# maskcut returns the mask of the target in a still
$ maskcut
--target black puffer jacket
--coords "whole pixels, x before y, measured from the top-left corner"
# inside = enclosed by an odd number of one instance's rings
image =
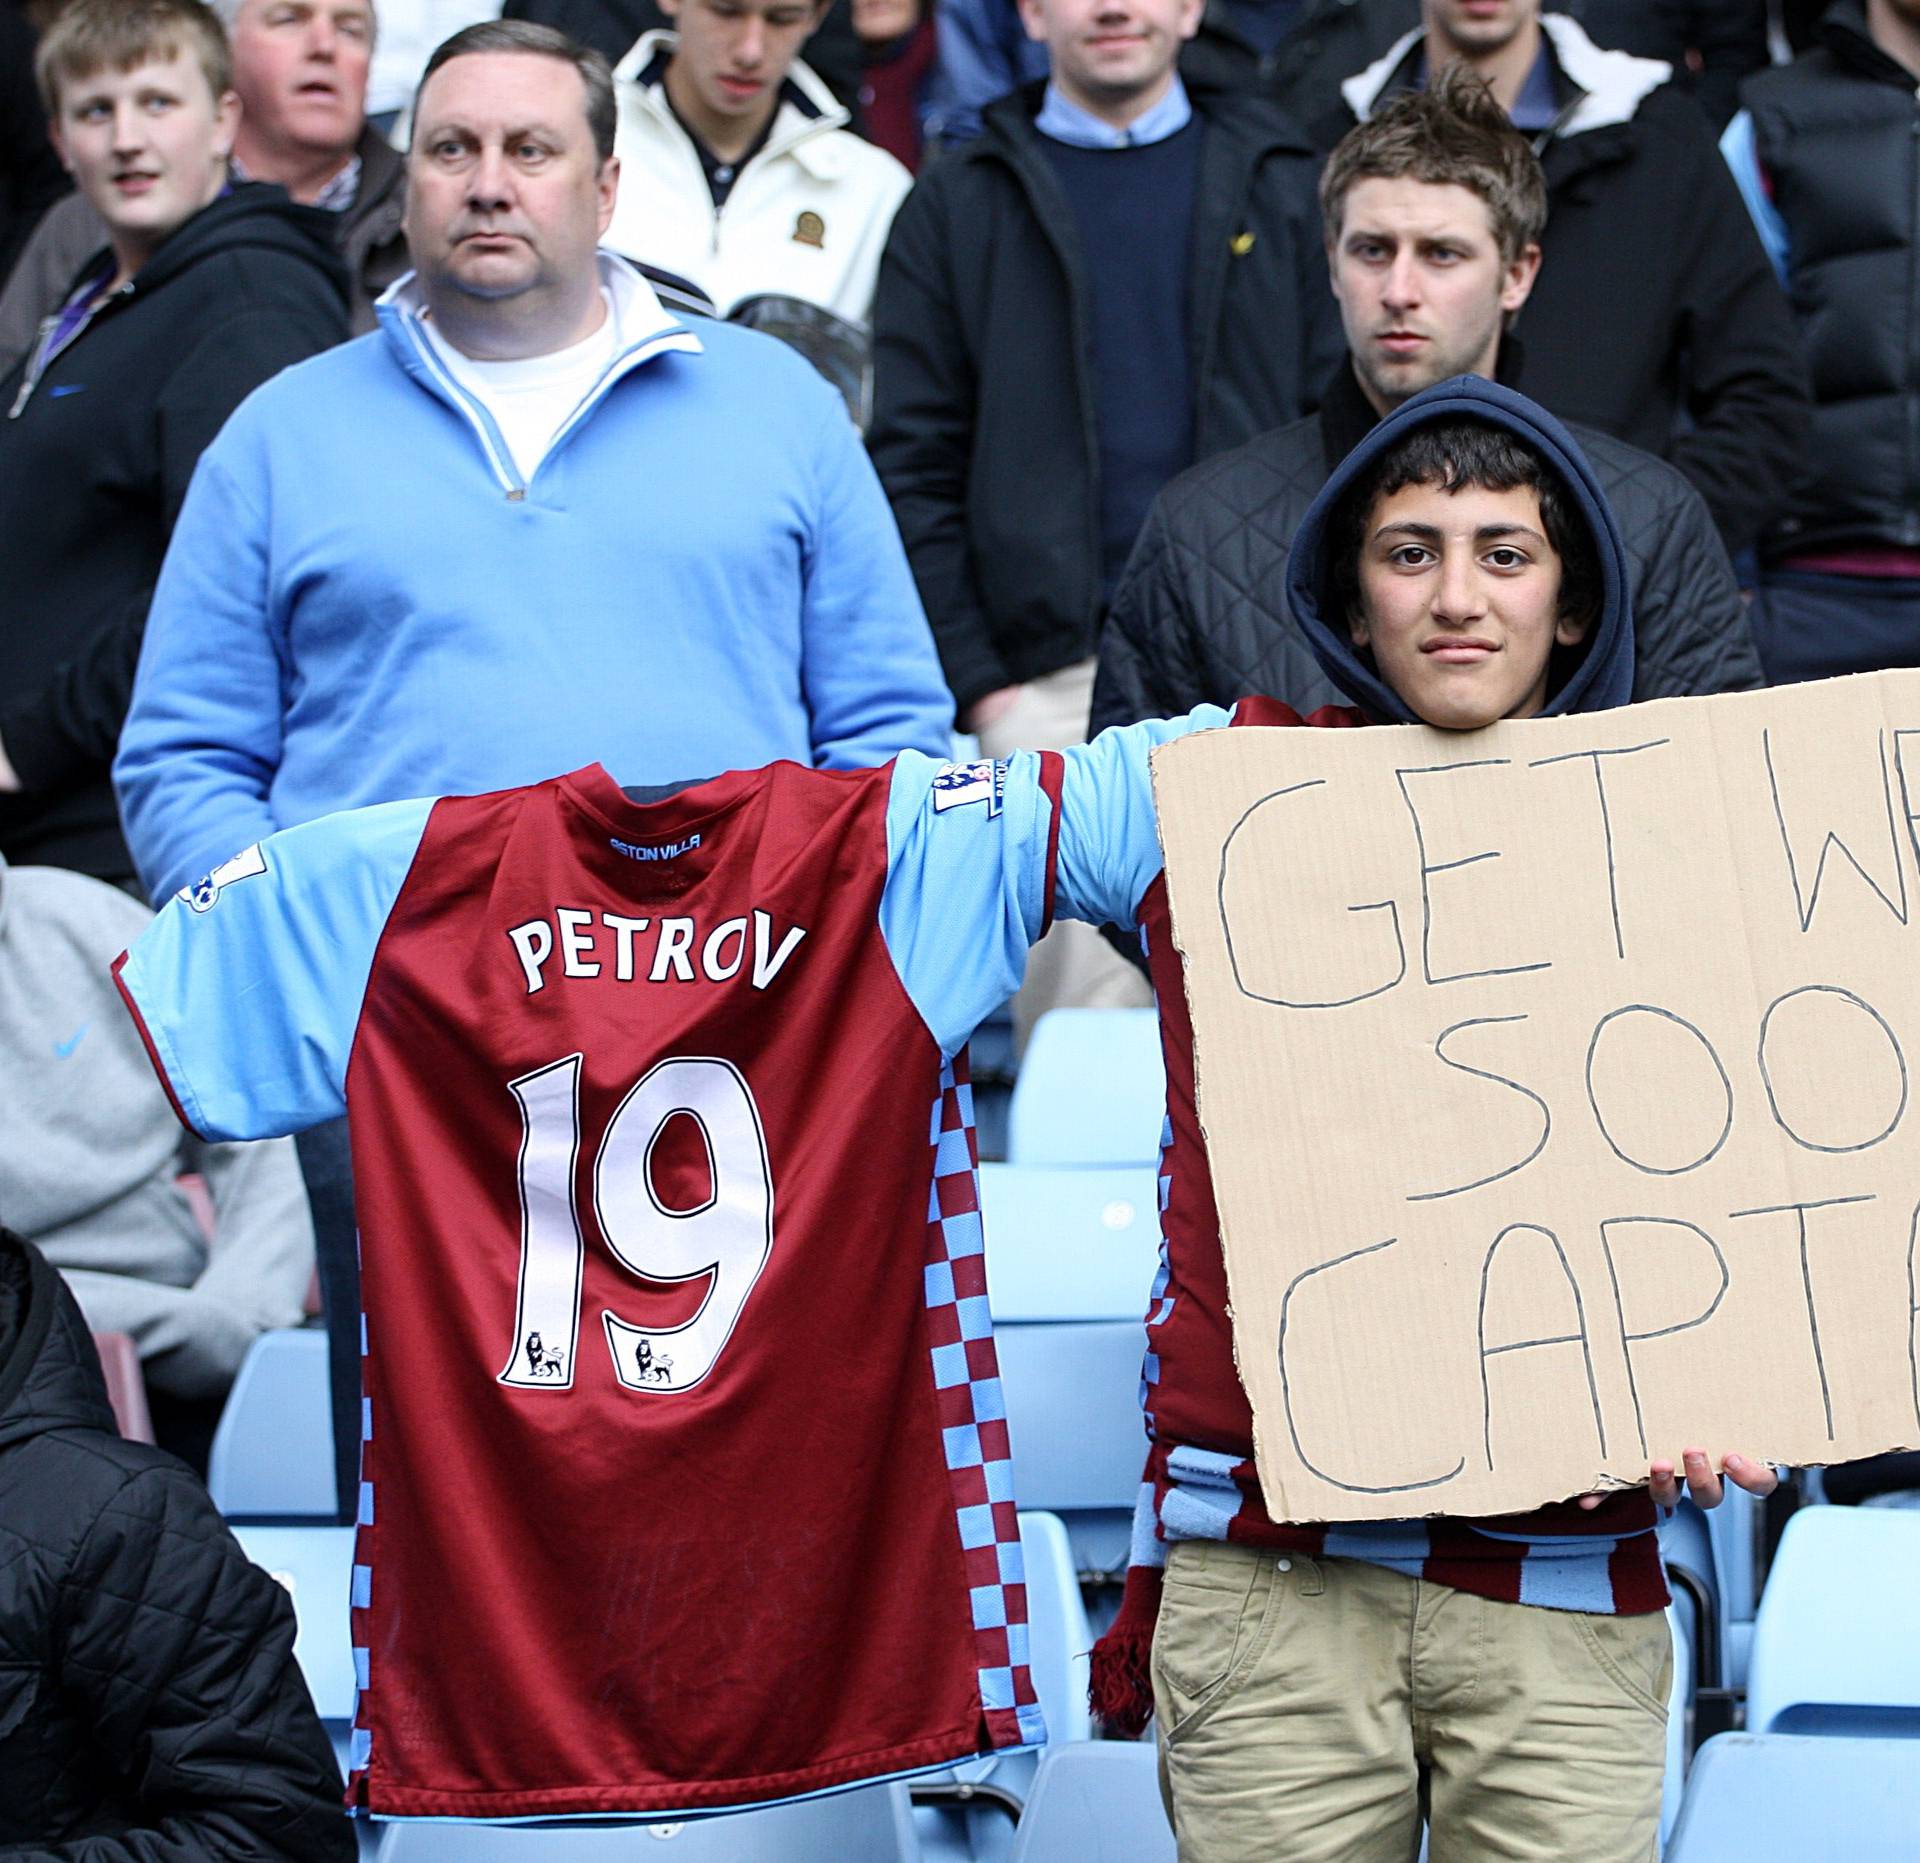
[[[346,1863],[357,1854],[329,1747],[292,1654],[294,1615],[285,1590],[247,1560],[196,1478],[165,1453],[118,1439],[92,1346],[76,1303],[37,1249],[0,1228],[0,1858],[15,1863],[181,1863],[244,1858],[254,1863]]]
[[[1155,501],[1114,599],[1101,640],[1091,727],[1180,714],[1201,702],[1227,703],[1252,692],[1277,696],[1303,713],[1349,699],[1333,685],[1293,620],[1285,591],[1292,540],[1313,498],[1377,418],[1344,365],[1332,381],[1320,412],[1194,468],[1171,483]],[[1609,436],[1569,423],[1614,511],[1628,557],[1636,662],[1632,696],[1637,699],[1756,688],[1764,682],[1731,566],[1698,492],[1670,465]],[[1501,379],[1518,373],[1518,345],[1503,349]]]
[[[1859,0],[1829,10],[1821,48],[1752,80],[1741,95],[1753,118],[1755,148],[1773,204],[1787,227],[1792,305],[1806,345],[1816,404],[1804,482],[1766,541],[1769,554],[1786,554],[1867,542],[1911,549],[1920,544],[1920,102],[1912,74],[1875,44]]]

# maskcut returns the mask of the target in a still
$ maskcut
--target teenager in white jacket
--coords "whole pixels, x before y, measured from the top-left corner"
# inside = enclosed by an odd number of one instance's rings
[[[800,298],[863,326],[868,323],[879,260],[896,210],[911,186],[911,175],[895,158],[849,131],[850,116],[798,56],[827,9],[823,0],[660,0],[679,30],[644,34],[615,69],[620,114],[616,145],[625,181],[604,244],[628,257],[679,275],[704,290],[724,316],[744,299],[770,294]]]

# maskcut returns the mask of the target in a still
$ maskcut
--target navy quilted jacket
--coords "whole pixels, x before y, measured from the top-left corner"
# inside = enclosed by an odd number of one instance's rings
[[[37,1249],[0,1228],[0,1859],[37,1863],[182,1863],[245,1858],[254,1863],[345,1863],[357,1853],[330,1751],[292,1653],[294,1612],[283,1588],[247,1560],[196,1477],[169,1455],[117,1437],[97,1361],[78,1306]]]

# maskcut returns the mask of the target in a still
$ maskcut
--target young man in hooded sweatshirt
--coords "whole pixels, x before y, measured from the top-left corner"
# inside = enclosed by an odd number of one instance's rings
[[[1515,1517],[1287,1526],[1267,1515],[1254,1463],[1250,1406],[1234,1369],[1224,1259],[1195,1103],[1192,1031],[1160,881],[1138,908],[1160,1008],[1168,1084],[1162,1271],[1149,1314],[1145,1405],[1151,1442],[1123,1613],[1095,1653],[1095,1705],[1111,1723],[1137,1731],[1150,1705],[1158,1716],[1163,1786],[1185,1863],[1274,1855],[1296,1863],[1405,1863],[1428,1815],[1433,1863],[1501,1855],[1625,1863],[1655,1855],[1671,1657],[1655,1513],[1684,1487],[1704,1507],[1722,1496],[1713,1460],[1698,1448],[1652,1464],[1649,1488],[1549,1505]],[[1301,716],[1270,701],[1242,701],[1232,722],[1339,727],[1410,721],[1468,731],[1502,719],[1606,709],[1630,700],[1634,654],[1625,551],[1591,466],[1564,428],[1530,401],[1478,378],[1458,377],[1413,397],[1371,431],[1336,470],[1299,525],[1289,568],[1289,604],[1325,673],[1353,703]],[[1726,1474],[1756,1494],[1775,1485],[1767,1467],[1728,1455]]]
[[[325,212],[293,204],[278,186],[231,183],[228,170],[239,113],[225,31],[201,0],[75,0],[41,40],[36,69],[57,149],[106,227],[107,244],[75,276],[29,352],[0,381],[0,768],[0,851],[17,864],[61,865],[117,883],[133,876],[109,776],[158,571],[198,459],[237,404],[267,378],[347,337],[346,283]]]
[[[1294,608],[1355,705],[1301,717],[1266,699],[1108,731],[1091,744],[956,767],[909,750],[881,769],[814,774],[783,763],[638,801],[597,767],[512,792],[345,812],[273,835],[171,902],[117,972],[184,1118],[207,1138],[260,1137],[340,1115],[350,1072],[370,1326],[367,1520],[385,1523],[372,1585],[370,1752],[418,1782],[434,1758],[426,1719],[386,1720],[381,1678],[423,1659],[439,1717],[472,1717],[474,1742],[520,1738],[485,1709],[516,1648],[565,1649],[582,1632],[541,1522],[632,1519],[634,1459],[555,1454],[555,1431],[646,1440],[650,1466],[699,1464],[706,1479],[645,1527],[647,1557],[741,1538],[744,1506],[781,1541],[834,1547],[838,1556],[745,1588],[703,1553],[670,1645],[596,1617],[578,1674],[641,1650],[651,1676],[696,1675],[718,1728],[761,1723],[772,1658],[743,1674],[699,1641],[716,1622],[737,1647],[745,1610],[783,1642],[835,1616],[833,1586],[861,1584],[845,1524],[871,1507],[911,1511],[926,1537],[910,1619],[862,1611],[804,1715],[780,1702],[781,1776],[819,1781],[1030,1741],[1009,1443],[989,1333],[963,1047],[1054,914],[1141,931],[1160,1002],[1168,1084],[1163,1263],[1150,1321],[1150,1483],[1125,1615],[1101,1648],[1095,1694],[1113,1719],[1158,1700],[1171,1810],[1185,1860],[1410,1858],[1428,1781],[1435,1863],[1496,1854],[1625,1861],[1650,1856],[1661,1790],[1668,1646],[1654,1504],[1677,1498],[1676,1457],[1651,1464],[1650,1488],[1507,1520],[1284,1527],[1265,1514],[1232,1350],[1218,1225],[1195,1104],[1193,1048],[1154,819],[1149,752],[1186,732],[1232,724],[1349,726],[1421,718],[1451,728],[1625,703],[1633,658],[1623,548],[1591,468],[1562,427],[1511,390],[1459,377],[1411,399],[1370,433],[1307,516],[1295,554]],[[691,1055],[725,1072],[736,1137],[712,1152],[712,1208],[766,1212],[740,1228],[727,1330],[645,1332],[662,1203],[627,1166],[674,1119]],[[517,1307],[528,1132],[595,1158],[595,1226],[543,1223],[539,1308]],[[408,1569],[406,1513],[490,1462],[512,1468],[516,1508],[476,1522],[490,1555]],[[610,1781],[604,1704],[635,1685],[615,1674],[561,1706],[591,1802],[652,1809],[685,1782],[646,1778],[643,1754]],[[823,1384],[791,1348],[847,1251],[860,1267],[872,1355]],[[789,1453],[782,1382],[800,1375],[837,1479]],[[543,1618],[509,1640],[473,1587],[496,1551],[529,1574],[490,1593]],[[916,1684],[875,1689],[843,1751],[815,1750],[874,1663]],[[1712,1458],[1687,1448],[1684,1482],[1702,1506],[1721,1497]],[[1128,1693],[1129,1667],[1143,1671],[1159,1610],[1154,1695]],[[1773,1472],[1729,1455],[1732,1479],[1764,1493]],[[543,1112],[501,1090],[564,1082]],[[938,1721],[901,1759],[901,1716]],[[707,1401],[655,1402],[667,1374]],[[649,1341],[637,1374],[608,1340]],[[743,968],[749,906],[764,951]]]

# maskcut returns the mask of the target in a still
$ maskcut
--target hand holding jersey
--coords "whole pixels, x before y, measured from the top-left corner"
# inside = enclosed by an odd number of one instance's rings
[[[1161,1270],[1147,1324],[1148,1500],[1125,1612],[1095,1673],[1111,1704],[1144,1657],[1160,1595],[1149,1568],[1174,1546],[1180,1640],[1155,1680],[1183,1854],[1235,1856],[1315,1841],[1346,1855],[1405,1854],[1419,1767],[1434,1769],[1434,1856],[1529,1818],[1578,1817],[1584,1854],[1631,1856],[1658,1796],[1665,1592],[1644,1491],[1498,1520],[1285,1525],[1265,1513],[1234,1364],[1217,1222],[1193,1093],[1192,1033],[1168,927],[1147,760],[1154,742],[1229,719],[1209,707],[1173,724],[1133,726],[1071,751],[951,769],[908,755],[886,771],[827,777],[780,765],[637,808],[598,769],[502,795],[377,808],[280,834],[170,908],[121,973],[186,1116],[214,1136],[282,1130],[350,1108],[362,1164],[370,1422],[355,1626],[364,1679],[354,1793],[380,1811],[455,1815],[712,1808],[833,1785],[1036,1739],[1006,1440],[981,1269],[963,1040],[1007,992],[1051,913],[1141,927],[1160,1000],[1169,1089]],[[1624,702],[1632,663],[1617,536],[1577,448],[1530,404],[1488,385],[1449,383],[1376,428],[1344,480],[1426,421],[1464,415],[1516,433],[1550,463],[1599,557],[1600,613],[1545,682],[1516,667],[1503,615],[1445,622],[1445,654],[1424,650],[1430,607],[1401,600],[1454,546],[1412,518],[1378,543],[1372,635],[1321,621],[1315,645],[1366,709],[1313,717],[1253,700],[1230,722],[1345,726],[1410,715],[1399,678],[1457,695],[1481,679],[1545,710]],[[1359,1689],[1348,1658],[1328,1666],[1333,1703],[1232,1701],[1288,1571],[1290,1636],[1395,1635],[1406,1596],[1461,1600],[1447,1652],[1544,1650],[1484,1693],[1520,1711],[1580,1671],[1580,1736],[1475,1774],[1469,1709],[1438,1717],[1462,1745],[1415,1754],[1410,1697],[1365,1706],[1379,1752],[1339,1738]],[[1295,574],[1313,578],[1341,479],[1298,535]],[[1335,1807],[1313,1791],[1386,1771],[1407,1786]],[[1471,547],[1496,581],[1515,565],[1512,527]],[[914,1585],[854,1592],[854,1564],[913,1575]],[[1229,1660],[1196,1691],[1194,1630]],[[743,1533],[740,1515],[766,1497],[769,1527]],[[1316,614],[1320,588],[1293,588],[1295,613]]]
[[[1010,992],[1051,911],[1126,923],[1160,866],[1146,759],[1154,742],[1227,716],[1213,708],[1171,725],[1136,726],[1074,752],[955,767],[909,752],[885,770],[831,775],[779,764],[636,805],[599,768],[495,796],[385,805],[290,828],[229,862],[172,902],[117,972],[185,1121],[210,1137],[280,1133],[349,1112],[363,1245],[366,1405],[353,1632],[361,1679],[351,1796],[390,1815],[513,1816],[718,1809],[936,1765],[1044,1738],[1031,1683],[1008,1444],[987,1313],[964,1041]]]

